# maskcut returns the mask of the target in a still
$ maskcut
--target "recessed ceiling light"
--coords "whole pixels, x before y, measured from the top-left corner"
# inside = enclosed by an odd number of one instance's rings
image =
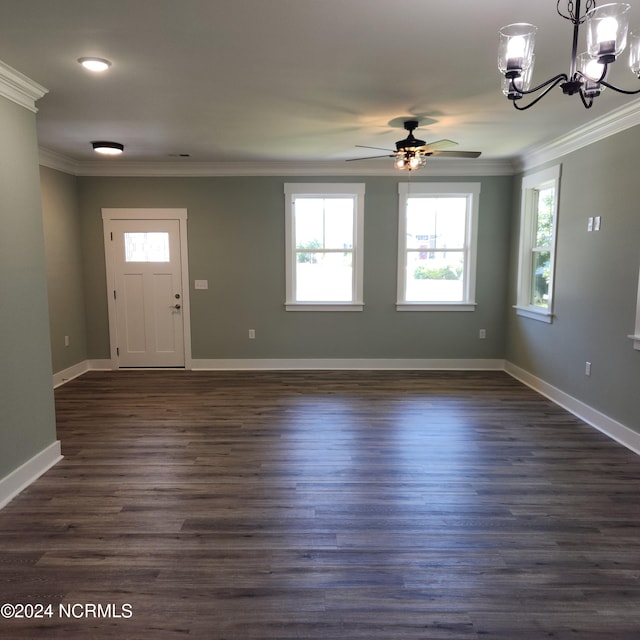
[[[95,72],[102,72],[107,70],[111,66],[111,62],[105,59],[92,57],[83,57],[78,59],[78,62],[86,69]]]
[[[118,155],[122,153],[124,149],[124,145],[120,143],[115,142],[103,141],[95,141],[91,143],[93,148],[95,152],[106,155]]]

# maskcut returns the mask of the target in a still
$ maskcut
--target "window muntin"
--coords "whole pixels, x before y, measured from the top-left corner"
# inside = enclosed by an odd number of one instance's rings
[[[288,310],[332,310],[337,309],[362,310],[362,229],[364,184],[285,184],[287,244],[286,278],[287,292],[286,306]]]
[[[559,165],[550,169],[535,173],[523,179],[522,194],[518,289],[518,301],[516,307],[518,314],[549,322],[552,318],[555,250],[560,169]]]
[[[477,212],[480,187],[479,183],[427,183],[417,184],[400,183],[399,187],[400,199],[399,222],[398,285],[398,310],[414,310],[421,307],[431,310],[473,310],[475,306],[475,271]]]

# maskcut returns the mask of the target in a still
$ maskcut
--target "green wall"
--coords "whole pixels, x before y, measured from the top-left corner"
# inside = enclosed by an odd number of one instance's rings
[[[554,321],[549,325],[517,316],[513,309],[508,309],[509,332],[506,357],[511,362],[604,414],[640,432],[640,354],[626,336],[634,332],[640,258],[640,206],[638,202],[637,156],[640,145],[640,127],[635,127],[563,157],[558,220]],[[509,305],[515,304],[520,190],[521,178],[514,180],[513,205],[514,224],[511,245]],[[587,232],[587,217],[602,216],[602,227],[600,232]],[[591,377],[585,376],[585,361],[592,362]]]
[[[84,310],[84,289],[83,266],[77,187],[77,178],[45,167],[40,167],[47,271],[50,329],[53,371],[59,372],[87,359],[86,342],[86,320]],[[69,337],[69,344],[65,347],[65,336]]]
[[[35,114],[0,96],[0,229],[0,340],[2,365],[0,369],[0,479],[56,441],[47,302],[46,273],[38,166]]]
[[[191,309],[192,352],[193,359],[244,358],[425,358],[466,359],[504,357],[506,285],[512,176],[452,179],[456,181],[481,181],[476,312],[395,312],[396,284],[398,178],[387,177],[315,179],[320,182],[365,182],[364,279],[364,312],[285,312],[284,182],[312,180],[286,177],[180,178],[131,178],[83,177],[78,179],[84,261],[88,358],[109,358],[108,322],[101,209],[105,207],[185,207],[188,211],[188,232]],[[209,290],[193,290],[194,279],[209,280]],[[478,340],[479,328],[487,329],[487,340]],[[248,328],[256,329],[256,340],[248,340]]]

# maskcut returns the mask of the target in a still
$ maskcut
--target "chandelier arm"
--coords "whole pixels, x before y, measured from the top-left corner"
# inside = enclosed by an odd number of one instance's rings
[[[591,97],[587,100],[584,93],[582,89],[580,89],[579,94],[584,107],[588,109],[592,107],[594,101],[593,97]]]
[[[551,89],[556,86],[562,81],[568,81],[568,76],[564,73],[555,76],[551,78],[537,86],[531,89],[527,90],[518,90],[522,95],[526,95],[536,93],[543,88],[548,87],[542,95],[544,95]]]
[[[523,107],[517,105],[517,100],[512,100],[514,107],[518,110],[524,110],[528,109],[536,104],[556,86],[563,81],[567,81],[567,77],[566,74],[561,74],[544,83],[535,89],[520,93],[524,94],[530,94],[546,86],[546,89],[537,97],[531,102]]]
[[[616,92],[628,95],[634,95],[640,93],[640,89],[636,90],[627,90],[619,88],[601,79],[600,84],[611,89]]]

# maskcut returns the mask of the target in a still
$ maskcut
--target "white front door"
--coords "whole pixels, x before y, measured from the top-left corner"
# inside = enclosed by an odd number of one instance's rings
[[[180,219],[112,219],[105,223],[106,245],[109,254],[108,267],[113,299],[110,308],[115,318],[110,318],[110,325],[115,328],[115,353],[118,367],[185,367],[185,295],[183,289],[181,228]]]

